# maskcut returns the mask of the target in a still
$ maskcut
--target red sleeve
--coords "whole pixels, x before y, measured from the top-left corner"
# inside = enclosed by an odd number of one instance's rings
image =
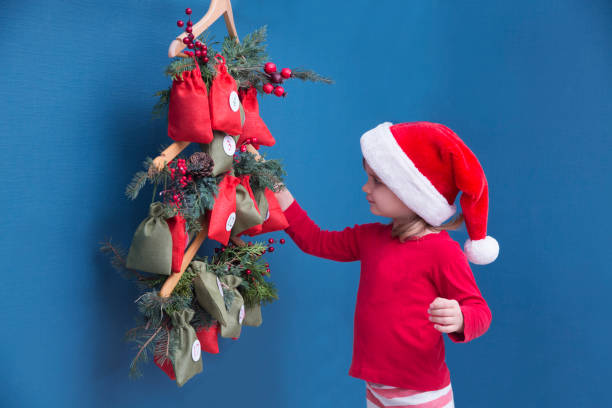
[[[295,199],[294,202],[283,212],[290,226],[285,230],[300,249],[306,253],[316,256],[336,261],[348,262],[360,260],[359,240],[360,226],[348,227],[341,231],[332,231],[322,230],[312,221],[304,210],[299,205]]]
[[[484,334],[488,329],[492,318],[492,314],[477,285],[467,259],[462,255],[454,260],[438,267],[433,277],[440,296],[444,298],[457,300],[461,308],[464,319],[464,329],[463,333],[449,333],[449,338],[454,342],[468,342]]]

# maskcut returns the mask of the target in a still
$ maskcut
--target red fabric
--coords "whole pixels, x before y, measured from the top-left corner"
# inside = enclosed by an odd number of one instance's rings
[[[259,109],[257,99],[257,93],[256,88],[252,87],[247,90],[241,89],[239,91],[240,98],[245,112],[245,120],[241,134],[237,145],[239,146],[246,142],[247,139],[257,138],[257,143],[253,143],[253,146],[257,149],[259,149],[259,145],[272,146],[275,144],[275,140],[262,119],[259,114]]]
[[[160,358],[156,356],[154,359],[155,364],[166,373],[171,380],[176,380],[176,378],[174,370],[171,362],[169,358],[166,358],[164,364],[160,364],[159,359],[160,361]]]
[[[185,219],[181,215],[177,215],[166,220],[170,230],[172,238],[172,264],[171,269],[174,274],[180,272],[185,251],[186,243],[186,236]]]
[[[450,383],[450,376],[445,360],[443,335],[434,328],[427,311],[430,303],[438,296],[459,301],[464,317],[464,335],[453,334],[449,336],[454,342],[467,342],[481,335],[489,328],[491,313],[477,286],[467,260],[459,245],[445,231],[402,243],[396,238],[391,237],[391,224],[372,223],[348,227],[341,231],[325,231],[320,229],[295,200],[284,212],[290,224],[286,231],[304,252],[328,259],[345,262],[361,260],[361,274],[355,309],[353,359],[349,375],[371,382],[422,391],[439,390]]]
[[[269,215],[267,219],[263,222],[261,232],[260,230],[259,234],[281,230],[283,230],[289,226],[289,224],[274,194],[274,192],[267,188],[264,193],[268,203],[268,209]],[[248,234],[252,236],[257,234]]]
[[[215,57],[219,61],[216,67],[217,73],[212,82],[210,89],[209,101],[210,103],[210,115],[213,129],[224,132],[230,135],[237,135],[241,134],[242,130],[241,118],[239,106],[238,91],[236,83],[234,79],[228,72],[225,60],[222,56],[218,55]],[[231,98],[236,98],[234,107],[236,110],[232,109]]]
[[[216,323],[208,328],[202,328],[196,332],[197,337],[200,342],[202,350],[208,353],[215,354],[219,354],[218,336],[219,330],[218,323]]]
[[[213,136],[210,119],[207,91],[206,86],[202,79],[199,67],[196,61],[196,66],[193,70],[182,73],[181,78],[174,79],[170,95],[168,115],[168,136],[175,141],[185,141],[201,143],[211,143]]]
[[[459,192],[463,192],[460,198],[461,209],[465,217],[466,227],[471,240],[479,240],[486,237],[486,233],[488,213],[488,184],[482,167],[475,155],[457,135],[449,128],[441,124],[426,122],[412,122],[399,124],[391,126],[390,130],[401,149],[410,159],[421,173],[433,184],[437,191],[444,196],[449,204],[453,204]]]
[[[224,245],[228,244],[231,233],[231,228],[234,223],[228,224],[229,217],[232,213],[235,221],[236,209],[236,186],[240,181],[238,178],[227,174],[220,183],[218,187],[219,191],[216,197],[212,211],[209,211],[207,215],[209,228],[208,231],[208,237],[217,241]]]
[[[260,211],[257,205],[254,195],[250,186],[250,175],[243,175],[240,179],[240,184],[245,187],[256,209],[260,214]],[[259,224],[239,233],[238,236],[245,234],[251,236],[257,235],[261,233],[263,225]]]

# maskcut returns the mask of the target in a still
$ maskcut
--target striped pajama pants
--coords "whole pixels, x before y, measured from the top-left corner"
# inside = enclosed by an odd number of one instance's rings
[[[429,391],[425,392],[406,389],[366,382],[366,392],[367,408],[382,408],[386,407],[401,408],[454,408],[453,394],[451,385],[436,391]]]

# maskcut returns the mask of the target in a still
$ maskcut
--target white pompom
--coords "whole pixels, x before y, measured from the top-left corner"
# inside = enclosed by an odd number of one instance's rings
[[[464,243],[464,252],[470,262],[480,265],[485,265],[495,261],[499,253],[499,244],[492,236],[487,236],[483,239],[473,241],[469,239]]]

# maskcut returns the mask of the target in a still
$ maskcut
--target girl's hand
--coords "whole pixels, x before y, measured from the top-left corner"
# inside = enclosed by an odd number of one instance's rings
[[[456,300],[437,297],[430,305],[428,311],[430,321],[435,323],[434,328],[443,333],[452,333],[454,332],[463,333],[464,325],[464,318],[459,304]]]

